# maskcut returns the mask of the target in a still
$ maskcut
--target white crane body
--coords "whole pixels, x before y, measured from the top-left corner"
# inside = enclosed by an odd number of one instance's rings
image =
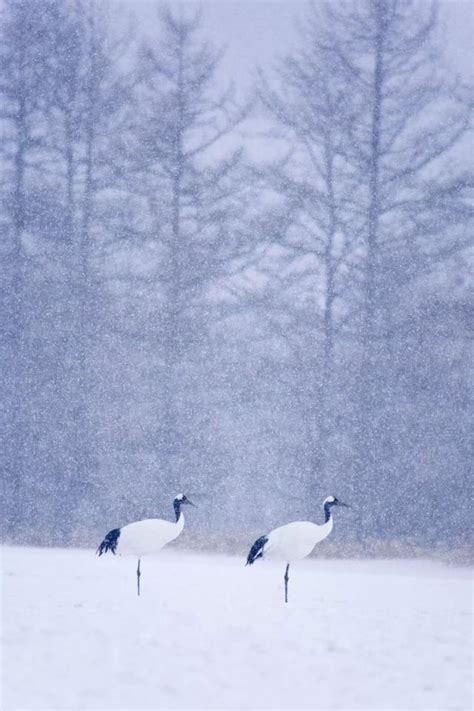
[[[178,537],[183,530],[185,521],[184,515],[181,511],[179,518],[176,522],[172,522],[160,519],[146,519],[123,526],[120,530],[120,535],[118,548],[117,552],[121,555],[132,555],[140,557],[156,553],[169,543]]]
[[[308,556],[317,544],[329,535],[333,527],[333,520],[331,516],[328,522],[322,525],[318,525],[308,521],[302,521],[292,522],[274,529],[268,535],[268,540],[264,548],[264,557],[281,560],[289,563],[296,560],[300,560]]]
[[[246,565],[251,565],[261,558],[271,558],[285,561],[287,565],[284,577],[285,585],[285,602],[288,602],[288,594],[289,566],[292,561],[300,560],[308,556],[319,542],[325,539],[331,532],[333,528],[333,521],[331,510],[332,506],[348,506],[333,496],[328,496],[323,503],[325,518],[325,523],[320,525],[307,521],[300,521],[292,522],[274,529],[268,534],[262,536],[255,541],[248,554]]]

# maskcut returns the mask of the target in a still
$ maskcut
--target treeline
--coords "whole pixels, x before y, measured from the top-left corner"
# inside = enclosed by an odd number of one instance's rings
[[[436,4],[398,0],[369,0],[308,6],[298,51],[258,74],[254,95],[244,102],[221,77],[222,52],[206,39],[206,18],[175,5],[157,7],[155,40],[128,29],[121,35],[106,3],[88,0],[4,0],[0,56],[2,195],[1,214],[2,422],[3,536],[8,540],[73,543],[128,520],[170,513],[170,498],[181,489],[201,501],[193,525],[215,530],[265,527],[292,516],[313,516],[326,493],[335,492],[355,508],[344,529],[349,537],[413,537],[425,544],[469,535],[469,377],[472,309],[468,299],[468,262],[473,212],[468,193],[474,183],[466,161],[470,112],[468,88],[445,69],[437,44],[439,29]]]

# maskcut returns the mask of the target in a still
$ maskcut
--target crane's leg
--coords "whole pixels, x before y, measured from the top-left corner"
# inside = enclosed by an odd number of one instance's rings
[[[137,574],[137,593],[139,597],[140,595],[140,578],[141,574],[140,569],[140,559],[138,559]]]
[[[289,566],[290,564],[288,562],[286,569],[284,577],[285,585],[285,603],[289,602],[288,601],[288,584],[289,576],[288,574],[289,570]]]

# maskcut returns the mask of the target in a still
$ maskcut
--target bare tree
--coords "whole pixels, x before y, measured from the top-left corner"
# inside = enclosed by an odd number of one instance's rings
[[[353,171],[348,161],[343,137],[348,128],[347,113],[344,109],[345,97],[338,82],[334,82],[331,64],[315,40],[319,32],[317,15],[312,13],[301,30],[301,49],[282,60],[272,79],[261,77],[260,96],[267,111],[279,127],[278,139],[290,147],[283,159],[262,172],[263,182],[284,199],[284,216],[272,230],[273,238],[283,250],[277,281],[278,301],[273,304],[274,311],[286,313],[284,336],[286,342],[290,341],[295,360],[295,392],[305,392],[303,411],[308,433],[309,476],[316,491],[329,485],[328,441],[333,425],[335,399],[333,395],[337,340],[345,330],[350,312],[350,297],[359,277],[358,252],[362,244],[362,215],[355,213],[349,199],[356,186]],[[302,388],[300,378],[306,380],[306,387]]]
[[[6,436],[1,448],[4,459],[5,528],[10,532],[21,521],[21,499],[25,485],[25,459],[28,448],[28,386],[31,368],[27,343],[30,318],[27,273],[29,259],[25,242],[25,233],[28,229],[30,208],[28,194],[33,180],[41,146],[41,134],[36,127],[43,113],[44,79],[41,72],[46,51],[45,35],[47,28],[43,17],[38,18],[32,3],[26,0],[4,2],[1,12],[0,88],[2,105],[0,112],[1,142],[3,209],[3,227],[6,238],[2,242],[2,290],[5,296],[2,312],[3,321],[5,372],[9,374],[3,381],[3,393],[5,420],[2,430]]]
[[[235,225],[241,217],[239,201],[242,190],[237,181],[241,154],[231,133],[243,118],[245,110],[237,105],[232,86],[220,91],[217,76],[221,53],[200,38],[200,17],[163,7],[160,11],[161,35],[156,43],[144,43],[139,54],[139,69],[135,100],[141,111],[131,113],[128,134],[123,146],[128,186],[135,195],[141,213],[136,227],[128,232],[128,238],[149,256],[149,268],[131,278],[132,292],[137,293],[137,280],[142,282],[140,308],[146,308],[148,315],[144,327],[136,336],[148,348],[155,370],[148,387],[156,401],[141,444],[155,459],[153,487],[175,487],[182,476],[194,477],[190,460],[191,452],[196,458],[201,444],[189,418],[196,415],[196,402],[184,403],[183,398],[195,399],[196,388],[202,388],[200,369],[190,365],[207,347],[209,319],[212,307],[208,291],[223,273],[229,260],[238,248],[239,238]]]
[[[299,267],[289,283],[288,293],[308,293],[307,274],[314,259],[313,293],[320,287],[321,318],[312,338],[322,344],[325,355],[313,364],[325,382],[340,369],[331,354],[340,353],[344,363],[352,350],[353,386],[347,391],[341,414],[355,441],[348,474],[362,499],[376,476],[378,488],[392,480],[399,447],[403,446],[397,435],[396,402],[391,400],[391,338],[397,299],[407,282],[433,271],[441,261],[467,247],[466,206],[459,192],[449,210],[442,206],[443,182],[436,177],[441,170],[450,176],[448,182],[463,191],[468,184],[459,159],[456,164],[456,150],[470,126],[464,88],[456,83],[443,68],[436,44],[437,4],[381,0],[365,0],[359,3],[326,3],[311,7],[301,32],[302,49],[282,64],[275,80],[262,86],[262,98],[293,147],[279,173],[273,172],[271,184],[293,208],[294,219],[284,234],[283,244],[293,261],[296,250]],[[332,423],[326,436],[320,426],[317,439],[326,446],[328,436],[336,434]],[[318,405],[326,400],[320,391],[315,393]]]
[[[360,369],[357,467],[362,483],[379,471],[380,484],[391,479],[396,460],[390,442],[396,442],[396,418],[390,405],[390,352],[387,348],[391,320],[389,306],[401,285],[398,275],[405,268],[397,268],[396,262],[418,264],[418,273],[434,266],[450,239],[452,248],[462,248],[465,244],[450,227],[451,215],[447,212],[440,226],[426,234],[412,218],[414,210],[419,211],[422,202],[426,211],[434,208],[430,193],[426,189],[426,180],[436,172],[448,171],[454,176],[453,150],[464,137],[469,126],[469,114],[460,89],[443,70],[436,45],[437,7],[435,3],[402,2],[398,0],[370,0],[353,6],[332,5],[325,7],[319,45],[334,67],[334,75],[347,96],[351,96],[345,143],[346,154],[357,176],[360,189],[354,194],[353,207],[364,212],[363,299],[363,323],[361,338],[364,353]]]
[[[110,134],[118,127],[128,87],[116,64],[126,44],[111,37],[102,12],[93,2],[47,0],[40,7],[35,2],[14,2],[6,4],[2,64],[2,89],[5,97],[4,142],[7,224],[11,237],[10,260],[12,314],[7,314],[7,328],[11,333],[12,374],[6,381],[11,387],[14,430],[9,433],[11,479],[15,484],[18,499],[22,488],[22,519],[31,521],[47,517],[58,535],[71,523],[72,510],[78,511],[86,496],[90,496],[97,469],[93,416],[95,406],[93,356],[97,345],[100,272],[98,266],[101,245],[93,243],[103,207],[102,193],[111,186]],[[38,504],[43,496],[49,496],[49,507]]]
[[[47,67],[48,85],[48,154],[51,179],[58,185],[66,218],[62,244],[66,270],[67,289],[63,298],[64,304],[69,306],[69,341],[66,358],[70,368],[66,383],[70,393],[69,421],[74,423],[74,432],[70,432],[73,468],[68,486],[76,491],[78,500],[83,499],[90,490],[99,466],[94,421],[98,392],[98,383],[94,366],[94,353],[100,344],[101,327],[105,313],[99,306],[106,294],[106,280],[102,267],[104,246],[102,234],[104,209],[109,209],[110,193],[118,186],[113,153],[113,135],[125,126],[127,106],[131,98],[132,78],[119,64],[129,49],[134,35],[118,36],[110,32],[108,12],[90,0],[75,0],[75,2],[55,2],[49,36],[50,48]]]

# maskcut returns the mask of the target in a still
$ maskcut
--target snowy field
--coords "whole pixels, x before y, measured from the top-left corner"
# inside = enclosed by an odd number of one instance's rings
[[[98,709],[351,709],[442,710],[471,708],[472,588],[470,571],[422,561],[342,561],[306,560],[290,568],[289,605],[283,604],[283,565],[267,561],[245,568],[242,559],[168,551],[142,561],[142,596],[136,597],[135,560],[108,556],[96,559],[92,550],[21,549],[2,548],[2,711],[36,709]]]

